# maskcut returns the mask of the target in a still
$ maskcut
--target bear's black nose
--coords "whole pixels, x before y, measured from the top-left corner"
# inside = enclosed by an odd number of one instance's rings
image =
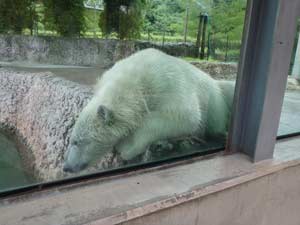
[[[64,164],[63,169],[64,172],[73,172],[73,170],[66,164]]]
[[[63,171],[65,172],[74,173],[78,172],[84,169],[88,166],[88,163],[84,163],[82,164],[74,166],[76,167],[69,166],[66,162],[63,167]]]

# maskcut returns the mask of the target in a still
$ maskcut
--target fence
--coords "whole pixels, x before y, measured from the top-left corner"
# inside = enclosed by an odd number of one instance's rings
[[[238,62],[239,58],[241,45],[241,41],[231,40],[229,40],[229,38],[225,40],[219,39],[208,38],[208,43],[207,52],[208,58],[210,58],[218,61],[233,62]]]

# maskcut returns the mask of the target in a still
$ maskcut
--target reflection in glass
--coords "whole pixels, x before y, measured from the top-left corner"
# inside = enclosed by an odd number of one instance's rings
[[[215,0],[132,0],[128,1],[90,0],[75,0],[71,1],[49,0],[38,1],[2,0],[0,5],[0,130],[6,137],[8,129],[12,141],[9,148],[4,147],[0,165],[0,192],[10,188],[16,188],[37,182],[54,181],[67,177],[160,161],[222,148],[226,140],[244,23],[246,0],[219,1]],[[9,146],[6,138],[0,138],[0,146]],[[25,147],[12,147],[15,139]]]
[[[300,116],[299,112],[300,108],[300,52],[299,31],[299,27],[298,25],[297,34],[295,40],[293,53],[291,59],[291,63],[290,68],[285,95],[283,105],[280,121],[278,133],[279,136],[284,135],[289,135],[294,134],[300,132]]]

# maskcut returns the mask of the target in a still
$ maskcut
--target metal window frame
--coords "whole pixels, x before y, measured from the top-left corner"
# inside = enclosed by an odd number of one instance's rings
[[[297,19],[300,14],[300,0],[248,0],[246,14],[242,46],[234,99],[231,125],[229,131],[227,150],[229,152],[242,152],[248,155],[255,162],[272,158],[278,130],[283,101],[294,40],[296,33]]]

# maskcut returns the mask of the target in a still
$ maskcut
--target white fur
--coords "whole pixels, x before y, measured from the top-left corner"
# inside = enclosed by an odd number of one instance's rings
[[[94,97],[80,115],[78,129],[74,128],[74,138],[81,136],[91,136],[105,147],[103,149],[99,143],[96,155],[102,155],[109,148],[115,147],[123,159],[128,160],[144,152],[150,144],[160,140],[189,136],[196,136],[200,138],[213,137],[226,134],[233,89],[233,83],[215,81],[208,75],[185,61],[168,55],[154,49],[146,49],[118,62],[103,75],[96,86]],[[96,111],[101,104],[112,111],[114,120],[110,126],[105,126],[97,120]],[[88,126],[86,133],[82,134],[82,126]],[[83,155],[89,153],[82,151]]]

